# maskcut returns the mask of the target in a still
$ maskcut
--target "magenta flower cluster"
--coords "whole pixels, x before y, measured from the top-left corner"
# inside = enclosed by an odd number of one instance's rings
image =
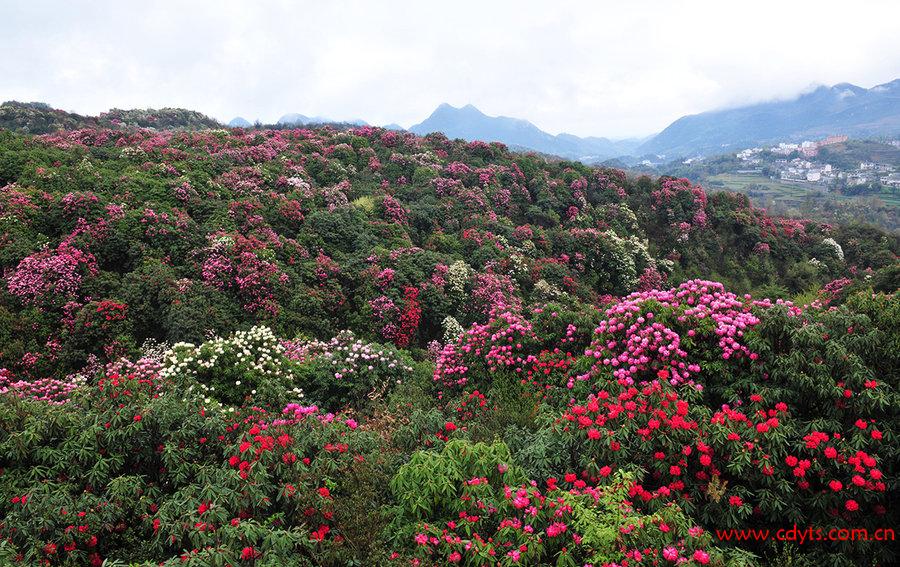
[[[85,379],[79,375],[74,375],[64,379],[44,378],[33,380],[17,380],[9,370],[0,368],[0,395],[10,393],[20,398],[45,402],[52,405],[62,405],[68,401],[73,391],[85,383]]]
[[[97,273],[97,264],[94,256],[64,242],[55,250],[46,249],[24,258],[7,281],[7,290],[27,304],[41,306],[57,300],[76,298],[80,289],[82,278],[85,273],[92,275]]]
[[[692,280],[670,290],[653,290],[633,293],[606,310],[606,318],[595,330],[595,340],[584,354],[595,357],[594,370],[608,366],[621,384],[630,385],[641,381],[646,372],[652,372],[651,379],[655,379],[661,371],[673,385],[691,381],[701,370],[696,357],[689,358],[687,348],[708,335],[715,336],[722,360],[743,356],[754,359],[758,356],[741,342],[745,332],[758,323],[758,318],[751,311],[752,304],[725,290],[721,283],[699,280]],[[677,313],[674,321],[660,321],[655,318],[662,307]],[[684,338],[678,330],[687,329]]]

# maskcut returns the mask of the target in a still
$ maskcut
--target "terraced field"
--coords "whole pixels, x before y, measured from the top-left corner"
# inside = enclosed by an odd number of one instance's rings
[[[862,197],[846,196],[830,192],[820,186],[812,184],[790,183],[771,179],[762,175],[748,174],[735,174],[728,173],[710,176],[703,185],[711,191],[720,190],[736,191],[747,194],[753,198],[755,203],[764,206],[774,203],[790,208],[797,208],[805,201],[809,199],[823,199],[827,197],[850,201],[871,198],[870,196]],[[896,207],[900,207],[900,196],[877,196],[887,204]]]

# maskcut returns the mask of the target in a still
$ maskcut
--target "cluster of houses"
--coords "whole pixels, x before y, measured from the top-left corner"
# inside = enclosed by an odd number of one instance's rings
[[[831,164],[817,164],[800,158],[796,158],[790,161],[784,160],[776,160],[776,165],[779,166],[779,175],[782,180],[827,184],[838,179],[841,172],[836,171]]]
[[[839,170],[830,164],[817,162],[814,158],[822,147],[847,141],[847,136],[828,136],[823,140],[794,143],[780,143],[773,147],[764,148],[760,147],[748,148],[736,153],[736,157],[752,169],[744,171],[758,173],[763,164],[773,166],[781,180],[814,184],[826,187],[842,181],[848,186],[867,184],[878,182],[885,186],[900,187],[900,172],[895,172],[895,165],[870,162],[861,162],[858,168],[850,171]],[[773,162],[764,159],[763,151],[776,156],[786,156]],[[900,148],[900,140],[894,140],[890,144]],[[791,159],[787,158],[795,153],[800,155]]]
[[[808,158],[816,156],[821,148],[831,145],[839,144],[848,141],[847,135],[833,135],[817,141],[805,141],[798,143],[781,143],[769,149],[773,154],[786,156],[796,152],[803,156]]]

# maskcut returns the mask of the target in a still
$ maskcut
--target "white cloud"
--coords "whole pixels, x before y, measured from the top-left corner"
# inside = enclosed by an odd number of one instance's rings
[[[680,1],[588,2],[460,1],[449,3],[384,1],[299,2],[267,0],[251,1],[54,2],[46,0],[0,0],[0,99],[42,100],[64,109],[94,114],[112,107],[184,106],[227,120],[236,115],[272,122],[287,111],[410,125],[426,117],[439,102],[473,103],[485,112],[526,118],[550,132],[613,136],[642,135],[657,131],[683,114],[794,95],[814,84],[849,82],[869,87],[900,76],[900,44],[895,37],[900,5],[894,1],[847,2],[819,1],[696,2]]]

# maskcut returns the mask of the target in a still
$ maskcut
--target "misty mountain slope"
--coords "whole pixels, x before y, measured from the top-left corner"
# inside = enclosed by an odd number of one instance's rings
[[[772,102],[687,116],[678,119],[656,136],[638,147],[637,154],[652,153],[672,157],[716,153],[765,142],[809,139],[834,134],[844,134],[855,137],[892,136],[900,134],[900,79],[868,89],[845,83],[818,88],[793,100]]]

